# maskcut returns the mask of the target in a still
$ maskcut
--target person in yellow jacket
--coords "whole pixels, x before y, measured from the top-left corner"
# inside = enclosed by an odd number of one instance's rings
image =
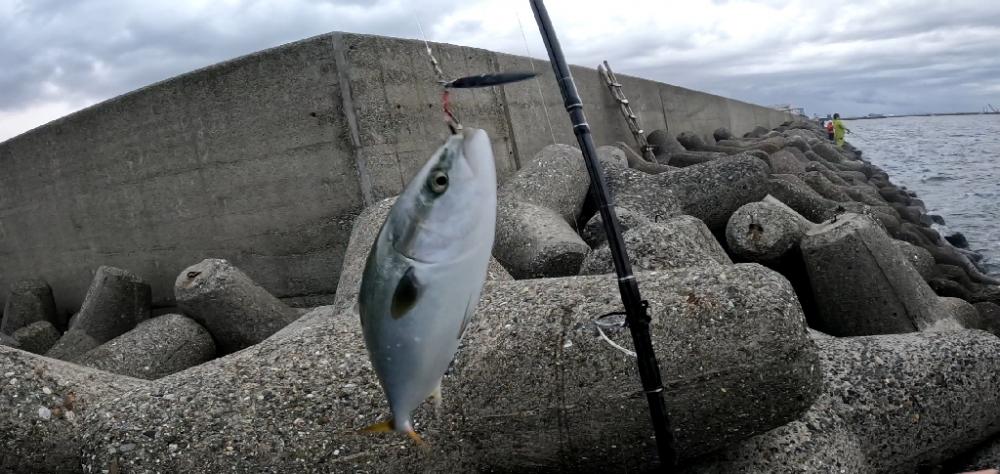
[[[850,133],[850,130],[845,127],[842,122],[840,118],[839,113],[835,113],[833,117],[834,138],[836,146],[840,149],[843,145],[844,141],[845,133]]]

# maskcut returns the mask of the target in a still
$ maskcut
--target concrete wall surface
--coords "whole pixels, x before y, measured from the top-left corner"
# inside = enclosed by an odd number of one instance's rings
[[[0,144],[0,306],[12,281],[37,276],[49,281],[61,311],[77,311],[96,268],[103,264],[129,269],[151,283],[156,304],[172,305],[172,284],[180,270],[206,257],[227,258],[279,298],[333,294],[353,218],[367,204],[396,193],[449,134],[441,121],[440,90],[421,41],[334,32],[266,50],[172,78],[82,110]],[[538,70],[541,78],[502,87],[452,92],[453,106],[463,124],[487,130],[492,140],[501,181],[518,169],[519,157],[529,157],[551,142],[576,143],[548,62],[465,47],[434,43],[434,53],[449,76],[516,70]],[[667,127],[673,132],[693,131],[706,136],[721,125],[740,135],[757,125],[773,127],[790,118],[783,112],[639,78],[619,76],[645,130]],[[597,145],[632,140],[616,104],[593,68],[572,68]]]

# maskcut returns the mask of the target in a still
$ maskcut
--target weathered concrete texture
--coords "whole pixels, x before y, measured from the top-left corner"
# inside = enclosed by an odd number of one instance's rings
[[[1,345],[13,348],[20,348],[20,343],[12,336],[7,335],[3,333],[0,333],[0,345]]]
[[[11,287],[0,320],[0,332],[11,335],[19,329],[38,321],[48,321],[54,324],[60,324],[64,327],[66,322],[64,317],[61,322],[58,317],[51,289],[45,281],[40,279],[26,279],[15,282]]]
[[[518,201],[507,201],[498,204],[497,213],[496,237],[493,253],[497,260],[517,279],[574,275],[579,271],[580,265],[591,250],[578,234],[557,212],[552,209]]]
[[[968,472],[984,470],[985,474],[989,474],[989,469],[1000,469],[1000,434],[992,439],[978,446],[971,451],[961,456],[956,460],[950,463],[954,472]]]
[[[567,222],[575,222],[580,213],[589,189],[590,179],[580,150],[572,146],[559,144],[547,146],[529,160],[522,160],[522,168],[498,189],[498,202],[524,202],[551,209],[561,216]]]
[[[0,289],[14,280],[37,275],[49,281],[60,309],[79,308],[93,268],[103,264],[130,269],[151,284],[157,303],[170,304],[175,276],[184,266],[212,255],[227,258],[278,296],[332,292],[352,216],[361,206],[361,196],[330,34],[270,49],[194,71],[98,104],[0,144],[0,213],[6,238],[0,239]],[[410,74],[427,68],[415,60]]]
[[[610,167],[605,170],[605,175],[609,190],[612,195],[613,203],[619,208],[627,209],[653,222],[682,214],[680,202],[673,191],[663,186],[660,180],[664,175],[651,175],[632,169]]]
[[[766,262],[778,259],[791,249],[795,248],[811,224],[793,210],[775,199],[774,200],[749,203],[736,210],[729,219],[725,233],[729,249],[741,258],[750,261]]]
[[[72,329],[66,332],[47,354],[50,357],[65,360],[71,360],[87,351],[132,329],[138,323],[148,319],[150,315],[150,287],[140,278],[128,271],[112,267],[101,266],[96,271],[82,306],[74,321]]]
[[[58,341],[61,335],[57,329],[48,321],[38,321],[15,331],[13,336],[22,350],[36,354],[44,354],[51,349],[54,344]]]
[[[622,236],[634,271],[647,271],[675,269],[689,267],[707,267],[732,264],[731,260],[702,221],[691,216],[680,215],[659,223],[645,223],[629,229]],[[580,270],[580,275],[593,275],[611,273],[615,271],[609,247],[605,245],[598,248],[585,259]]]
[[[580,234],[584,241],[593,248],[599,247],[607,242],[607,234],[603,224],[603,218],[599,212],[593,216],[585,225],[581,230]],[[614,209],[619,225],[620,231],[624,234],[630,229],[653,222],[641,213],[615,205]]]
[[[45,354],[48,357],[56,359],[70,361],[79,356],[99,346],[102,343],[80,329],[71,329],[65,332]]]
[[[850,338],[817,338],[825,389],[818,402],[799,420],[709,456],[689,471],[703,473],[764,472],[775,473],[840,472],[849,473],[890,473],[919,472],[919,468],[936,466],[958,453],[968,449],[1000,430],[1000,376],[995,372],[1000,360],[1000,339],[978,331],[948,332]]]
[[[210,360],[215,356],[215,345],[209,332],[194,320],[178,314],[168,314],[151,319],[140,324],[134,329],[78,357],[74,362],[89,367],[135,378],[154,380],[188,368]]]
[[[980,324],[974,329],[982,329],[1000,337],[1000,305],[992,302],[978,302],[973,305],[979,314],[978,323]]]
[[[428,406],[415,412],[418,426],[434,453],[425,455],[399,434],[365,435],[355,431],[388,414],[382,393],[366,359],[358,319],[349,313],[334,315],[329,307],[317,310],[297,331],[160,380],[156,385],[134,391],[85,418],[82,457],[85,472],[96,472],[117,463],[127,471],[214,472],[219,470],[300,472],[499,471],[613,470],[619,472],[651,469],[653,442],[634,362],[595,334],[594,318],[619,308],[617,283],[603,276],[488,283],[476,317],[471,322],[452,371],[444,380],[444,408],[437,417]],[[687,459],[796,419],[812,402],[820,386],[817,357],[793,292],[783,277],[755,264],[637,274],[651,306],[653,340],[666,382],[666,398],[681,455]],[[606,329],[610,338],[627,345],[627,330]]]
[[[809,324],[819,330],[835,336],[853,336],[910,332],[930,326],[945,316],[937,308],[937,297],[912,266],[908,263],[887,234],[869,217],[856,214],[844,214],[834,222],[825,224],[808,232],[800,244],[818,308],[817,319]]]
[[[298,312],[284,304],[253,281],[244,273],[224,259],[206,259],[182,271],[177,277],[175,285],[176,300],[179,308],[209,331],[221,352],[227,353],[239,350],[262,341],[299,317]]]
[[[645,160],[633,149],[624,142],[618,141],[614,146],[623,152],[629,168],[635,169],[650,174],[659,174],[661,173],[675,171],[675,167]]]
[[[335,33],[280,46],[173,78],[97,105],[0,144],[0,213],[7,238],[0,240],[0,289],[16,280],[38,274],[51,284],[59,307],[70,311],[80,305],[91,269],[103,263],[131,269],[151,284],[156,303],[171,304],[173,281],[183,266],[211,255],[227,259],[279,298],[333,293],[354,215],[365,205],[396,193],[449,133],[441,123],[440,90],[421,41]],[[452,77],[498,71],[538,70],[540,78],[495,88],[454,91],[452,104],[461,119],[490,133],[501,183],[517,169],[519,161],[554,143],[576,143],[548,62],[453,45],[433,44],[435,54]],[[618,75],[643,126],[650,130],[670,127],[706,134],[723,125],[739,135],[757,125],[773,127],[790,118],[787,113],[625,75]],[[598,144],[632,140],[617,104],[593,69],[573,66],[573,72]]]
[[[81,470],[81,434],[83,418],[89,415],[100,417],[101,413],[96,408],[100,400],[107,400],[110,406],[114,405],[113,399],[142,385],[141,381],[103,372],[5,347],[0,347],[0,414],[0,473],[75,473]]]
[[[703,220],[710,229],[723,229],[730,215],[743,204],[760,200],[767,194],[769,166],[763,161],[746,153],[731,157],[721,158],[707,163],[687,167],[672,173],[667,173],[653,177],[662,188],[670,190],[676,197],[684,214],[691,215]]]
[[[935,265],[933,257],[930,252],[922,247],[903,241],[894,239],[893,242],[904,258],[925,280],[930,278],[933,274]]]

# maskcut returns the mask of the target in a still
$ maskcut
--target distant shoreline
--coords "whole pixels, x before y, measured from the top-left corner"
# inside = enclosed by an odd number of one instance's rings
[[[849,120],[847,121],[856,120],[884,119],[886,118],[915,117],[942,116],[973,115],[1000,115],[1000,112],[952,112],[950,113],[926,113],[920,114],[886,115],[851,117],[847,117],[842,120]]]

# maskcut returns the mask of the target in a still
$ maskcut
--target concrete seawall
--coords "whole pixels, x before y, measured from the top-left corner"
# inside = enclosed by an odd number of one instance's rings
[[[157,304],[171,305],[173,280],[183,268],[206,257],[226,258],[278,297],[333,294],[353,219],[363,206],[396,193],[447,135],[441,121],[439,91],[420,42],[386,37],[333,33],[270,49],[178,76],[90,107],[0,144],[0,290],[19,278],[39,276],[50,282],[60,311],[76,311],[99,264],[126,268],[150,282]],[[518,168],[519,157],[530,156],[552,141],[575,143],[548,62],[535,60],[533,67],[542,73],[542,95],[535,80],[499,88],[455,92],[452,100],[464,124],[485,129],[491,135],[501,181]],[[691,131],[707,135],[720,126],[741,134],[758,125],[771,128],[788,119],[787,113],[643,79],[619,76],[646,131],[668,126],[672,132]],[[597,145],[631,140],[618,109],[593,68],[573,67]],[[433,46],[447,73],[454,76],[504,70],[532,70],[527,58],[444,44]]]

